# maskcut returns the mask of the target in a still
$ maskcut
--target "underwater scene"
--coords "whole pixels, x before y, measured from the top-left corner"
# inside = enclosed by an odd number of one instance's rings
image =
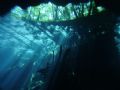
[[[101,5],[97,6],[96,0],[83,0],[84,2],[77,0],[78,2],[73,3],[72,0],[67,0],[70,2],[58,2],[54,0],[46,3],[41,3],[37,5],[31,5],[24,8],[20,5],[16,5],[5,12],[5,15],[1,14],[3,6],[0,3],[0,90],[111,90],[108,88],[114,88],[113,90],[119,89],[119,83],[116,82],[120,80],[120,35],[120,16],[115,13],[110,11],[105,7]]]
[[[61,48],[65,50],[70,47],[75,47],[77,42],[80,40],[80,35],[76,32],[73,30],[72,26],[63,26],[48,24],[35,19],[33,18],[38,18],[39,16],[38,15],[34,16],[31,15],[35,13],[29,14],[32,11],[28,11],[34,9],[34,8],[30,8],[26,11],[23,10],[19,7],[15,7],[9,14],[3,17],[0,17],[0,43],[1,41],[0,48],[0,87],[4,90],[36,90],[36,88],[39,88],[40,90],[44,90],[52,74],[57,62],[60,62],[60,58],[62,58],[62,54],[60,57],[60,52]],[[41,13],[45,13],[44,9]],[[46,20],[45,16],[42,16],[44,21],[44,17]],[[73,42],[72,38],[73,39],[75,40]],[[41,9],[43,6],[42,7],[39,6]],[[24,15],[26,15],[25,17],[24,19]],[[36,9],[38,9],[39,8],[35,8]],[[37,10],[36,13],[38,13]],[[35,20],[30,20],[33,19]]]

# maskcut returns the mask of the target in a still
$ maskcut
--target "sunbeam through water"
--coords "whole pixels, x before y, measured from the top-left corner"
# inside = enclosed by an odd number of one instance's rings
[[[22,19],[15,16],[10,13],[10,14],[7,15],[3,17],[0,17],[0,65],[0,88],[3,90],[33,90],[37,87],[41,88],[40,90],[44,89],[51,72],[53,71],[49,71],[56,67],[54,67],[58,59],[60,49],[61,45],[64,50],[67,48],[76,46],[76,42],[79,41],[78,35],[72,28],[73,27],[68,26],[64,27],[65,26],[51,25],[46,25],[40,22],[34,22],[36,21]],[[18,15],[22,15],[25,11],[20,11]],[[70,40],[74,38],[78,38],[73,41]],[[16,12],[13,9],[12,12]],[[39,77],[36,76],[39,75]]]

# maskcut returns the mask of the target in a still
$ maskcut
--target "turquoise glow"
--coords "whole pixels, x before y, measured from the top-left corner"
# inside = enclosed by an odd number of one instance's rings
[[[36,75],[37,70],[47,67],[48,64],[50,64],[51,68],[54,68],[54,66],[56,63],[58,59],[60,48],[62,45],[64,50],[67,48],[72,47],[77,47],[72,44],[75,44],[77,41],[77,39],[71,42],[68,40],[71,40],[74,34],[74,31],[72,27],[55,25],[46,25],[45,27],[43,23],[42,25],[42,22],[31,20],[30,18],[26,19],[22,18],[22,16],[24,16],[27,11],[23,11],[20,7],[17,7],[13,9],[10,14],[9,14],[4,17],[0,17],[1,22],[0,23],[0,43],[1,41],[0,48],[0,74],[0,87],[4,88],[2,89],[5,90],[17,90],[15,89],[19,87],[23,90],[26,90],[26,88],[29,88],[29,90],[36,87],[36,85],[34,85],[34,78],[36,78],[37,74]],[[46,83],[46,79],[43,78],[42,75],[41,75],[37,82],[38,82],[37,85],[38,85],[42,88],[44,87]],[[31,17],[32,16],[32,14],[30,14],[31,16],[27,16],[27,17]]]

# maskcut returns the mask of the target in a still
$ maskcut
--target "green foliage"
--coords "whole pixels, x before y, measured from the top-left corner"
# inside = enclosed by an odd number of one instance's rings
[[[16,7],[16,8],[12,10],[12,15],[16,16],[17,17],[26,19],[35,21],[39,22],[40,21],[59,21],[70,20],[81,17],[92,15],[98,13],[99,13],[105,10],[104,8],[100,7],[96,7],[95,4],[94,0],[89,1],[91,2],[85,3],[81,3],[77,5],[72,5],[71,3],[65,6],[66,7],[58,6],[57,6],[49,2],[50,3],[45,4],[41,4],[37,6],[31,7],[30,6],[27,10],[23,10],[19,7]]]

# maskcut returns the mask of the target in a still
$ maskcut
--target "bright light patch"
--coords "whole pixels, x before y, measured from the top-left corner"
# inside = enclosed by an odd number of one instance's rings
[[[100,6],[97,7],[98,12],[101,12],[105,10],[105,8]]]
[[[17,17],[22,17],[25,13],[23,9],[17,6],[12,9],[11,13],[15,13],[13,15]]]
[[[26,9],[28,10],[23,10],[19,7],[18,6],[13,9],[12,11],[12,15],[13,15],[19,18],[23,18],[28,20],[39,21],[37,22],[42,21],[59,21],[72,20],[76,18],[81,17],[88,16],[88,14],[90,15],[94,15],[93,9],[96,9],[94,8],[95,6],[94,0],[92,3],[88,2],[89,3],[81,4],[81,3],[77,5],[74,5],[70,3],[64,7],[62,6],[57,6],[51,3],[51,2],[44,4],[39,4],[41,5],[31,7],[31,6]],[[105,10],[103,7],[97,7],[98,12],[101,12]],[[92,4],[92,8],[90,11],[91,3]]]
[[[115,31],[116,35],[114,38],[116,42],[116,46],[118,49],[120,54],[120,20],[118,16],[117,22],[118,21],[115,27]]]
[[[63,36],[67,37],[68,34],[66,33],[68,32],[62,31]]]

